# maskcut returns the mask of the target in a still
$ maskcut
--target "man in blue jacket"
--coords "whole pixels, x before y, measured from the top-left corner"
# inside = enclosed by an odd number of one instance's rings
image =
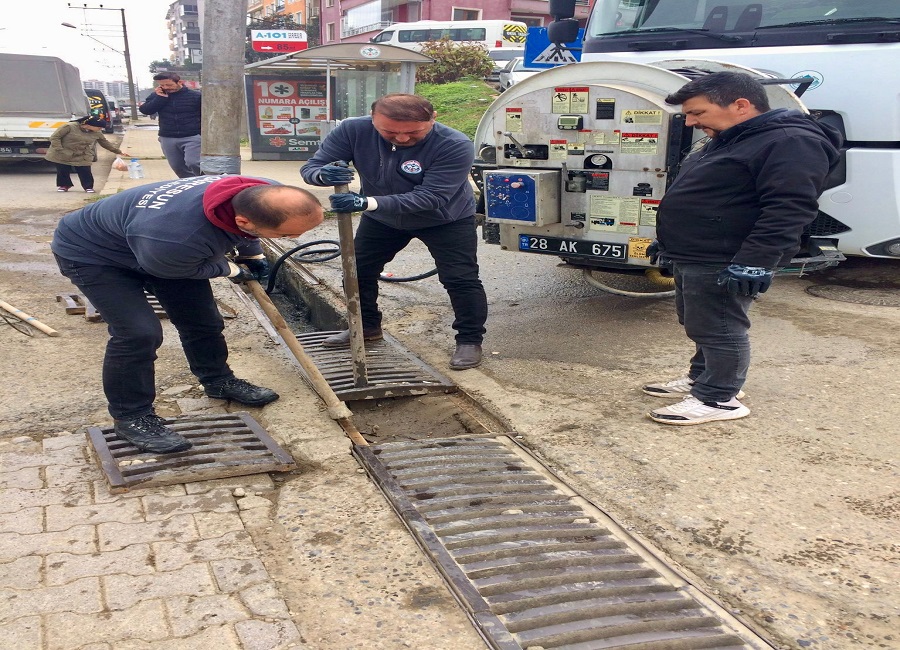
[[[257,237],[296,237],[322,222],[323,210],[317,199],[306,190],[243,176],[206,176],[139,186],[103,199],[62,217],[50,245],[62,274],[70,279],[98,310],[108,326],[110,336],[103,364],[103,386],[116,435],[148,453],[167,453],[188,450],[190,442],[164,425],[153,409],[155,395],[154,361],[164,332],[144,292],[145,286],[154,294],[178,332],[188,363],[210,397],[228,399],[250,406],[262,406],[279,398],[275,392],[235,377],[227,363],[228,351],[223,334],[224,324],[213,297],[209,278],[228,277],[233,281],[260,280],[268,272]],[[250,272],[225,257],[233,251]]]
[[[352,162],[360,177],[362,192],[330,195],[331,209],[343,213],[364,211],[355,238],[363,333],[366,340],[382,339],[382,315],[377,306],[379,276],[387,263],[415,237],[425,244],[435,261],[439,279],[448,292],[455,317],[452,326],[456,331],[456,348],[449,365],[456,371],[480,365],[488,304],[478,270],[474,195],[468,178],[474,158],[474,145],[463,133],[436,122],[432,104],[422,97],[400,93],[384,96],[373,103],[371,116],[344,120],[322,143],[317,153],[299,170],[305,182],[319,186],[346,184],[355,177],[347,162]],[[323,345],[336,347],[349,344],[349,330],[324,340]]]
[[[178,73],[165,72],[154,75],[153,79],[159,84],[138,109],[145,115],[159,114],[159,141],[164,155],[171,168],[179,178],[200,176],[201,144],[201,93],[185,87]]]
[[[825,186],[826,178],[839,160],[840,134],[800,111],[770,108],[764,87],[749,75],[736,72],[719,72],[695,79],[665,99],[667,104],[682,105],[687,125],[706,132],[708,142],[684,160],[679,174],[661,200],[657,221],[657,242],[650,247],[651,260],[672,266],[676,284],[676,312],[696,350],[686,376],[642,387],[645,393],[659,397],[683,397],[682,402],[650,411],[649,418],[665,424],[690,425],[745,417],[751,412],[740,400],[750,361],[748,310],[754,299],[769,288],[776,268],[786,265],[800,249],[802,230],[818,216],[818,198]]]

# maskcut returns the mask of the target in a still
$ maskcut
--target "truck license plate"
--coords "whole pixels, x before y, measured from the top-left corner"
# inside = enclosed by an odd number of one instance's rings
[[[626,261],[628,257],[627,252],[627,243],[613,243],[594,241],[569,239],[519,234],[519,250],[525,252],[557,255],[562,256],[598,258]]]
[[[0,147],[0,153],[13,153],[13,149],[10,147]]]

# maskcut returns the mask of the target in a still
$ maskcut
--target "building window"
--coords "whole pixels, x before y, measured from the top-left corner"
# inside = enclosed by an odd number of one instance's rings
[[[456,21],[477,20],[481,20],[481,10],[475,9],[453,8],[452,13],[452,20]]]
[[[335,40],[335,23],[327,23],[326,28],[326,39],[329,43]]]
[[[333,7],[334,5],[334,0],[325,0],[325,5],[328,9],[328,7]]]
[[[532,15],[520,16],[512,15],[511,20],[515,21],[524,22],[527,26],[532,27],[542,27],[544,23],[543,17],[536,17]]]

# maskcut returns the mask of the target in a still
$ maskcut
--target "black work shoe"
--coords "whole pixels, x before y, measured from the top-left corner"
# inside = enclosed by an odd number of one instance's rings
[[[211,398],[231,400],[249,406],[262,406],[277,400],[280,396],[274,391],[264,387],[254,385],[244,380],[236,378],[232,378],[227,380],[204,386],[205,394]]]
[[[320,343],[324,347],[337,347],[348,346],[350,343],[350,331],[348,329],[326,338]],[[375,328],[363,328],[363,337],[364,341],[379,340],[383,338],[383,333],[380,327]]]
[[[129,442],[143,452],[160,453],[172,453],[184,451],[191,448],[192,444],[188,440],[164,425],[164,420],[153,412],[136,418],[115,420],[114,427],[114,432],[117,437]]]
[[[454,370],[461,370],[476,367],[481,364],[482,358],[482,346],[475,344],[458,344],[454,353],[451,358],[449,367]]]

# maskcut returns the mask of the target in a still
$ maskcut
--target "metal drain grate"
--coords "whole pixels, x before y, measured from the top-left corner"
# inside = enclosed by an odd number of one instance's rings
[[[575,493],[510,438],[503,436],[494,438],[459,438],[354,447],[353,452],[382,489],[404,522],[436,564],[490,646],[501,650],[542,649],[588,650],[625,647],[634,650],[655,650],[717,648],[768,648],[772,647],[669,567],[603,513]]]
[[[283,450],[247,412],[237,412],[223,415],[191,416],[166,419],[166,424],[193,443],[193,447],[185,452],[170,454],[142,453],[129,443],[116,437],[111,428],[88,427],[88,434],[112,493],[124,492],[133,487],[146,487],[176,484],[274,471],[289,471],[297,467],[290,454]]]
[[[365,342],[368,386],[357,388],[354,384],[352,357],[349,346],[340,348],[326,348],[321,345],[322,340],[338,332],[327,331],[298,334],[297,338],[306,353],[319,369],[326,381],[338,397],[343,400],[352,400],[421,395],[433,392],[454,392],[458,389],[455,384],[404,349],[397,340],[385,333],[385,339]]]

